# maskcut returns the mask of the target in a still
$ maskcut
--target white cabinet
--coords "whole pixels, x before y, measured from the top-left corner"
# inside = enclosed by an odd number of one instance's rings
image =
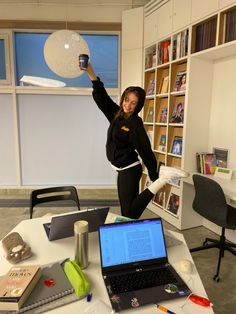
[[[221,9],[227,6],[231,5],[236,4],[236,1],[234,0],[219,0],[219,9]]]
[[[167,3],[160,7],[157,11],[157,36],[156,40],[160,40],[162,38],[167,36],[172,33],[172,1],[168,1]]]
[[[144,18],[144,46],[150,45],[151,44],[157,40],[157,11],[155,11],[152,13]]]
[[[191,20],[192,23],[196,22],[196,21],[205,17],[217,11],[219,7],[219,5],[218,0],[192,0]]]
[[[173,4],[172,21],[172,31],[175,32],[182,28],[183,28],[190,24],[191,20],[191,1],[189,0],[173,0]]]

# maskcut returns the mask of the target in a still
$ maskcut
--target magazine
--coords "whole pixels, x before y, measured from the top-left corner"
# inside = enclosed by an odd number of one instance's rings
[[[159,147],[158,145],[158,150],[164,152],[166,151],[166,134],[162,134],[160,138]]]
[[[161,111],[159,121],[159,123],[167,123],[167,117],[168,109],[166,108],[162,108]]]
[[[173,108],[172,115],[170,120],[172,120],[169,122],[174,123],[183,123],[184,121],[184,102],[180,102],[176,101]]]
[[[185,71],[179,71],[176,77],[175,85],[174,87],[174,91],[184,91],[186,88],[186,84],[187,72]]]
[[[177,216],[179,207],[180,200],[179,195],[175,194],[171,192],[168,200],[167,211],[168,211],[174,215]]]
[[[165,206],[165,192],[164,188],[163,188],[159,190],[156,194],[153,199],[153,203],[163,207]]]
[[[182,137],[178,136],[175,136],[174,139],[171,151],[172,154],[178,155],[182,155]]]

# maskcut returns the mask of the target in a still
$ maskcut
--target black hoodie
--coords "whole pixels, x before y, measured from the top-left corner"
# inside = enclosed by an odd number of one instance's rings
[[[125,167],[139,160],[138,155],[140,156],[148,171],[150,179],[153,181],[158,178],[157,169],[157,162],[154,154],[152,151],[149,139],[145,130],[142,119],[137,114],[143,109],[145,98],[145,91],[140,87],[131,87],[139,93],[139,100],[134,113],[128,118],[119,117],[115,118],[116,115],[120,108],[110,97],[107,93],[102,82],[99,80],[92,81],[93,85],[93,97],[100,110],[102,111],[110,123],[107,134],[106,153],[108,160],[115,166],[119,168]],[[126,89],[122,95],[121,100],[126,91]]]

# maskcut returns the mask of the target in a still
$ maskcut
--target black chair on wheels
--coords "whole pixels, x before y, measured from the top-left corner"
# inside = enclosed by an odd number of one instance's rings
[[[57,201],[66,200],[70,200],[74,202],[78,208],[79,211],[80,209],[80,205],[78,196],[76,188],[73,186],[62,186],[58,187],[53,187],[34,190],[31,192],[30,203],[30,219],[32,219],[34,207],[39,204]]]
[[[211,179],[200,175],[193,175],[193,179],[195,190],[195,197],[193,201],[193,208],[198,214],[212,222],[221,227],[221,235],[219,240],[210,238],[206,238],[202,246],[190,249],[190,252],[192,252],[214,248],[219,248],[219,254],[216,274],[214,275],[213,279],[219,283],[220,278],[219,276],[221,260],[224,256],[224,251],[227,250],[236,256],[236,245],[227,241],[225,237],[225,229],[236,229],[236,208],[233,207],[227,204],[225,196],[223,191],[221,187],[218,183]]]

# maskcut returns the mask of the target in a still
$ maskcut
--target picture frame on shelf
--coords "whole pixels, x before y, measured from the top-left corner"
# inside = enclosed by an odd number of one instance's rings
[[[171,151],[172,154],[181,156],[182,154],[182,137],[178,136],[175,136],[173,142],[172,146]]]
[[[167,204],[166,211],[167,211],[176,217],[178,217],[178,213],[180,202],[180,196],[172,192],[170,192],[170,193]]]
[[[177,73],[174,87],[173,91],[185,91],[186,89],[187,72],[187,71],[183,70],[185,71],[182,70]]]
[[[229,151],[228,149],[220,148],[213,147],[213,154],[215,155],[217,162],[217,167],[223,168],[227,168],[228,163],[228,159]]]
[[[172,113],[170,120],[170,123],[183,123],[184,121],[184,102],[182,101],[176,101],[173,108]]]
[[[161,134],[159,143],[158,148],[159,151],[164,152],[166,151],[166,134]]]

